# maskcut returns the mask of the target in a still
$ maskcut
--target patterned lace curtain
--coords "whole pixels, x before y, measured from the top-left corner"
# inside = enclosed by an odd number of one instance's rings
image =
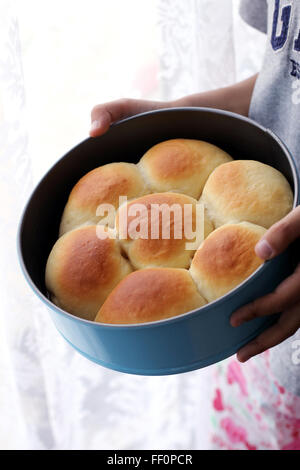
[[[232,0],[223,0],[220,6],[220,2],[208,0],[185,0],[161,0],[159,6],[160,21],[162,37],[162,51],[161,58],[163,94],[169,99],[177,98],[189,93],[216,88],[235,82],[235,59]]]
[[[22,209],[37,179],[70,147],[86,136],[91,106],[102,101],[124,96],[158,99],[168,99],[234,82],[235,78],[254,72],[259,60],[253,46],[239,70],[237,65],[238,55],[245,57],[235,46],[236,17],[231,0],[162,0],[147,2],[147,8],[138,1],[73,1],[72,13],[57,0],[50,2],[2,0],[0,4],[0,158],[1,162],[0,185],[1,202],[0,279],[0,449],[204,449],[209,447],[210,396],[211,368],[175,376],[159,377],[142,377],[123,374],[106,369],[90,362],[74,351],[57,333],[45,307],[30,291],[21,274],[16,253],[16,231]],[[101,36],[101,28],[92,34],[97,16],[107,23],[118,18],[117,38]],[[253,44],[253,33],[239,23],[240,34]],[[126,33],[126,20],[136,34]],[[87,27],[76,34],[79,25]],[[142,38],[138,46],[136,39],[138,33]],[[124,8],[128,10],[125,23]],[[81,9],[85,15],[81,22]]]
[[[159,22],[161,38],[160,62],[161,68],[161,80],[163,96],[167,99],[175,99],[185,95],[225,86],[246,78],[258,71],[263,57],[265,42],[265,35],[246,25],[239,16],[239,0],[184,0],[159,0]]]

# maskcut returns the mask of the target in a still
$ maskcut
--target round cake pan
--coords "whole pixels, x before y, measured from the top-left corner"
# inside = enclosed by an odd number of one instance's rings
[[[24,211],[18,234],[18,247],[20,262],[26,279],[33,290],[46,305],[59,332],[81,354],[100,365],[123,372],[145,375],[159,375],[181,373],[204,367],[230,356],[274,322],[274,317],[257,318],[237,328],[230,327],[229,318],[237,308],[273,290],[295,268],[296,252],[294,244],[278,257],[265,263],[246,281],[223,297],[197,310],[169,319],[144,324],[128,325],[112,325],[96,323],[78,318],[60,309],[48,299],[44,278],[46,262],[51,249],[58,237],[58,231],[61,215],[71,189],[84,174],[98,166],[112,162],[124,161],[136,163],[151,146],[165,140],[175,138],[188,138],[208,141],[224,149],[235,159],[248,159],[257,160],[270,165],[282,172],[289,182],[294,193],[294,207],[299,204],[299,178],[294,160],[287,149],[276,135],[249,119],[229,112],[204,108],[172,108],[140,114],[113,124],[105,135],[85,140],[70,151],[53,166],[34,190]]]

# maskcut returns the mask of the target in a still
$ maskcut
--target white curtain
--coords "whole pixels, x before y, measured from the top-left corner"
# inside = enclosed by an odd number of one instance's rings
[[[16,253],[16,231],[21,211],[37,180],[58,158],[87,135],[90,108],[95,104],[123,96],[156,99],[171,99],[191,93],[232,83],[257,71],[262,57],[264,37],[239,20],[236,0],[167,0],[147,1],[97,0],[73,1],[71,10],[69,1],[1,0],[0,5],[0,231],[0,449],[209,449],[210,393],[210,368],[176,376],[156,377],[131,376],[108,370],[90,362],[71,349],[56,331],[44,306],[30,291],[21,274]]]

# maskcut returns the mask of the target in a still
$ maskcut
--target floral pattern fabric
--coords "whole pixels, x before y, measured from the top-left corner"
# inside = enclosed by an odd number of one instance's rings
[[[212,445],[213,449],[236,450],[300,450],[300,397],[294,396],[278,383],[271,370],[269,360],[270,352],[268,351],[243,364],[239,363],[236,359],[231,358],[215,366],[214,371],[214,393],[212,401],[212,423],[213,427],[212,438]]]

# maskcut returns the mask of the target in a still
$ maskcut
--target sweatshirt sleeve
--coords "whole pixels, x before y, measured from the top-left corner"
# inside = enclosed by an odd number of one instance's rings
[[[246,23],[264,33],[267,33],[267,15],[268,7],[267,0],[241,0],[240,3],[239,13],[242,18]]]

